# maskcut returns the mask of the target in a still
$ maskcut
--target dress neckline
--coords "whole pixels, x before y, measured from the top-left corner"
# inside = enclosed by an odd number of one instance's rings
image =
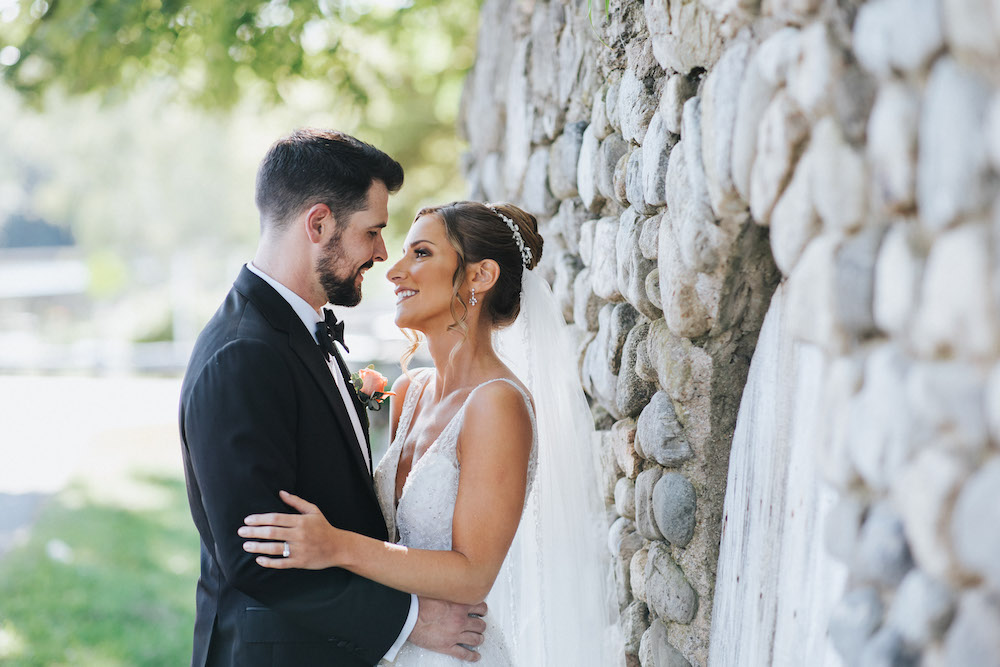
[[[519,391],[528,406],[529,411],[533,411],[533,406],[525,391],[515,382],[509,378],[501,377],[493,378],[480,383],[471,389],[456,412],[448,421],[434,440],[417,460],[412,463],[397,498],[396,491],[396,478],[398,474],[403,442],[409,434],[418,401],[431,378],[432,368],[428,368],[421,378],[415,394],[411,391],[415,388],[411,385],[404,400],[403,412],[406,418],[405,429],[400,428],[403,424],[397,425],[397,439],[401,437],[393,466],[392,485],[392,493],[394,504],[394,509],[398,510],[399,505],[415,472],[427,457],[436,447],[441,438],[464,411],[469,399],[474,392],[481,387],[499,381],[506,382]]]

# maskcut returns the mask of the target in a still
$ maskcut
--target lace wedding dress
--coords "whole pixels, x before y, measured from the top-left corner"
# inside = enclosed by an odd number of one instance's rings
[[[398,463],[403,441],[408,433],[417,401],[432,372],[425,370],[415,375],[405,397],[395,437],[374,473],[375,485],[390,537],[398,536],[398,543],[415,548],[433,550],[450,550],[452,546],[452,524],[458,489],[460,468],[457,458],[457,446],[468,398],[435,441],[413,466],[403,486],[398,505],[395,501],[395,487]],[[477,649],[482,658],[477,664],[483,667],[502,667],[514,665],[511,628],[497,622],[501,618],[511,619],[517,610],[510,610],[510,597],[497,591],[509,577],[510,562],[504,562],[493,591],[486,599],[491,612],[485,617],[488,626],[484,643]],[[469,664],[455,658],[423,649],[407,642],[392,663],[396,667],[456,667]],[[532,421],[533,440],[528,473],[528,494],[531,488],[537,461],[537,432],[534,415],[529,397],[517,384],[507,379],[498,378],[479,385],[475,389],[491,382],[507,382],[516,388],[527,404]],[[504,613],[494,613],[494,604],[504,607]]]

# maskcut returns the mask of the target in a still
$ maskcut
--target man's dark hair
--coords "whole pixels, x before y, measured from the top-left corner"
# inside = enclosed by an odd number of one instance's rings
[[[298,130],[274,143],[263,160],[257,173],[255,202],[260,215],[261,228],[281,229],[302,209],[320,203],[327,204],[339,227],[345,225],[350,215],[366,207],[368,191],[374,181],[381,181],[391,194],[397,192],[403,184],[403,170],[400,164],[379,149],[342,132],[307,128]]]

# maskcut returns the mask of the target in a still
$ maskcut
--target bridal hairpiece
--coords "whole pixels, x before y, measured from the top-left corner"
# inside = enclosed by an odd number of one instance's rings
[[[488,205],[488,208],[501,219],[503,220],[510,229],[521,254],[523,267],[530,270],[532,255],[531,249],[526,246],[518,227],[513,220],[499,211],[493,205]]]

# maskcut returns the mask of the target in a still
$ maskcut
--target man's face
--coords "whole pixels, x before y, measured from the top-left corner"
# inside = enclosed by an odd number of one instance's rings
[[[316,267],[320,282],[329,302],[334,305],[355,306],[360,302],[363,273],[377,261],[385,261],[387,253],[382,234],[388,218],[388,190],[382,182],[375,180],[367,192],[367,206],[351,215],[345,225],[340,224],[319,258]]]

